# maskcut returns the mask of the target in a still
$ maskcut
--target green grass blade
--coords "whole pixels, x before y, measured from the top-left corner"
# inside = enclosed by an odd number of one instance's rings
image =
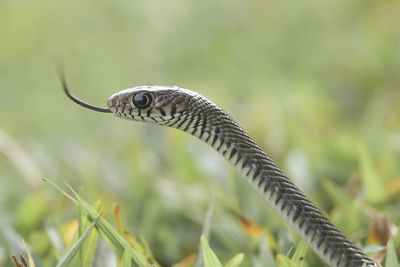
[[[90,232],[95,225],[95,221],[94,220],[82,235],[66,254],[59,262],[56,266],[57,267],[63,267],[67,266],[72,259],[78,251],[82,246],[84,242],[88,236]]]
[[[286,256],[282,254],[278,254],[276,258],[277,261],[279,266],[282,267],[300,267],[300,265],[290,259]]]
[[[80,256],[81,262],[83,267],[88,266],[90,266],[92,262],[94,257],[98,239],[99,234],[98,231],[91,231],[84,244],[83,243],[83,247],[80,251]],[[82,215],[80,218],[79,231],[80,231],[86,227],[90,222],[87,218]],[[102,214],[103,208],[103,201],[101,200],[97,200],[92,206],[100,213],[98,214]]]
[[[210,247],[204,235],[202,235],[201,238],[201,243],[204,261],[204,266],[207,267],[222,267],[222,265],[215,254]]]
[[[372,161],[365,145],[361,145],[359,151],[359,158],[360,170],[364,189],[366,198],[370,203],[377,204],[384,202],[386,200],[387,196],[383,183],[381,178],[374,167]]]
[[[400,231],[398,231],[398,232],[394,239],[394,244],[395,248],[399,248],[400,246]],[[400,225],[398,225],[398,229],[400,229]]]
[[[143,245],[144,251],[144,252],[147,257],[152,263],[153,266],[156,267],[161,267],[161,266],[156,260],[154,256],[146,239],[142,236],[140,236],[140,240]]]
[[[206,214],[202,230],[202,234],[206,239],[208,238],[211,227],[211,222],[214,209],[214,205],[215,199],[214,192],[211,197],[210,203],[208,208]],[[204,264],[203,249],[201,245],[201,243],[198,248],[198,257],[195,264],[196,267],[200,267],[204,266]]]
[[[118,266],[123,267],[131,267],[132,265],[132,259],[129,252],[129,248],[125,250],[122,256],[120,265]]]
[[[69,265],[74,266],[90,266],[94,256],[98,238],[98,231],[91,231],[85,242],[82,247],[82,248],[79,252],[79,257],[74,257]],[[92,222],[88,220],[85,214],[80,207],[79,211],[79,215],[78,219],[79,223],[78,228],[69,242],[65,250],[67,253],[77,241],[82,234],[89,226]],[[100,214],[103,210],[103,202],[100,200],[94,203],[93,206]]]
[[[295,252],[291,259],[294,262],[298,264],[300,265],[298,266],[303,266],[305,257],[307,253],[308,249],[308,244],[303,240],[301,240],[298,244]]]
[[[87,218],[92,222],[94,222],[101,236],[113,251],[120,257],[126,252],[127,256],[134,260],[140,267],[148,267],[149,263],[143,255],[135,250],[127,240],[108,222],[102,216],[96,209],[81,198],[78,193],[73,190],[73,188],[66,183],[66,184],[73,193],[75,197],[74,198],[67,194],[60,188],[57,185],[46,179],[43,180],[47,181],[54,187],[72,200],[76,205],[77,203],[78,208],[85,212]]]
[[[243,260],[244,256],[244,254],[242,253],[238,253],[240,254],[235,255],[228,263],[223,266],[226,267],[236,267],[240,265]]]
[[[100,215],[95,209],[82,199],[79,195],[75,193],[75,196],[79,204],[87,214],[90,221],[96,221],[96,225],[99,230],[99,232],[102,237],[114,252],[121,258],[123,254],[126,250],[129,255],[139,266],[148,267],[149,263],[142,254],[138,252],[133,249],[128,241],[121,235],[118,232],[113,226],[102,217],[99,217]]]
[[[70,195],[68,194],[63,190],[56,184],[50,180],[46,178],[42,178],[42,180],[48,183],[60,192],[65,196],[71,200],[75,203],[76,203],[76,199],[75,199]]]
[[[400,265],[397,259],[397,257],[395,249],[393,240],[389,240],[388,244],[387,245],[386,251],[387,251],[386,257],[385,264],[386,267],[400,267]]]

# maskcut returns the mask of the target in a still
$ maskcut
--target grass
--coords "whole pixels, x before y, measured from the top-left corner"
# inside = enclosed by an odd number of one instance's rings
[[[152,266],[161,266],[154,257],[152,252],[146,240],[141,236],[141,242],[133,235],[121,227],[121,220],[118,206],[115,206],[114,211],[115,227],[103,218],[104,208],[103,201],[100,200],[91,205],[81,198],[71,187],[67,185],[72,192],[73,196],[67,193],[57,185],[47,179],[43,179],[65,196],[74,202],[79,210],[78,225],[72,224],[68,232],[73,233],[67,242],[67,246],[57,263],[56,267],[77,266],[91,266],[94,260],[96,247],[98,243],[99,236],[106,242],[108,246],[117,256],[117,260],[115,264],[120,267],[141,266],[139,267]],[[192,254],[173,265],[176,267],[194,266],[199,265],[207,267],[233,267],[240,266],[244,257],[243,253],[237,254],[224,265],[220,261],[210,246],[205,236],[203,234],[200,241],[201,245],[197,254]],[[294,254],[289,250],[288,255],[292,254],[291,258],[285,255],[280,253],[276,255],[276,262],[271,258],[266,261],[261,264],[271,266],[277,264],[282,267],[298,267],[307,266],[305,260],[308,250],[308,246],[305,241],[301,241],[294,247]],[[386,252],[384,266],[396,267],[400,266],[396,253],[393,240],[389,240],[386,249],[383,247],[374,252]],[[17,267],[35,267],[36,265],[27,246],[25,244],[25,251],[28,256],[28,262],[21,252],[19,255],[20,259],[13,255],[13,259]],[[210,220],[206,218],[205,228],[210,227]],[[400,239],[400,233],[395,238],[397,244]]]
[[[204,263],[198,255],[203,234],[222,266],[238,255],[244,254],[240,266],[275,266],[291,262],[298,249],[299,238],[233,170],[227,162],[209,147],[192,137],[176,130],[120,120],[108,115],[91,112],[75,105],[63,94],[52,63],[54,58],[63,57],[67,77],[72,93],[90,103],[104,106],[108,96],[124,88],[147,84],[176,85],[198,91],[225,109],[352,241],[387,266],[395,266],[400,246],[399,228],[400,172],[400,78],[398,1],[377,2],[361,0],[324,3],[314,0],[298,2],[266,1],[188,1],[184,0],[114,1],[99,0],[54,2],[49,0],[29,1],[2,0],[0,8],[0,152],[0,266],[15,266],[12,255],[21,263],[19,252],[27,251],[21,243],[24,239],[37,266],[56,266],[66,254],[72,255],[70,266],[92,262],[92,266],[129,264],[135,250],[147,260],[167,267],[176,264],[200,266]],[[86,216],[81,206],[42,181],[44,176],[65,190],[77,201],[77,195],[102,216]],[[324,266],[309,248],[302,263],[306,266]],[[110,226],[111,240],[98,226],[99,221]],[[78,194],[73,194],[63,183],[68,183]],[[87,231],[86,239],[79,239]]]
[[[161,266],[154,256],[150,246],[144,237],[140,236],[140,241],[123,226],[128,222],[122,222],[119,206],[114,205],[114,226],[104,218],[104,200],[98,200],[92,206],[88,203],[68,185],[67,186],[73,195],[67,193],[57,185],[48,179],[42,179],[77,205],[79,214],[74,223],[68,225],[64,232],[63,238],[66,245],[64,252],[58,251],[57,267],[72,266],[89,266],[93,264],[99,242],[99,237],[106,243],[108,248],[116,255],[116,266],[126,267],[131,266]],[[307,259],[308,246],[305,241],[301,241],[290,249],[286,255],[278,252],[276,245],[279,241],[269,235],[267,236],[268,231],[255,222],[250,221],[240,214],[236,214],[237,218],[241,223],[243,230],[247,235],[257,239],[260,244],[260,254],[259,259],[261,264],[270,266],[277,265],[284,267],[308,266]],[[376,258],[381,258],[385,266],[395,267],[400,266],[397,258],[395,246],[399,244],[400,238],[400,232],[391,238],[391,231],[381,224],[387,223],[387,217],[380,218],[376,214],[372,214],[372,228],[369,233],[369,243],[380,243],[387,242],[387,246],[372,246],[363,248]],[[245,253],[240,253],[231,258],[227,263],[223,265],[209,245],[205,236],[201,235],[200,246],[198,253],[190,254],[173,266],[226,266],[238,266],[242,263]],[[330,184],[327,192],[337,198],[337,206],[346,205],[351,212],[358,214],[363,207],[359,205],[349,205],[345,198],[341,200],[339,192],[334,185]],[[213,227],[211,223],[213,214],[214,203],[212,200],[203,227],[203,231],[207,236]],[[361,166],[370,173],[374,173],[373,168],[368,161],[366,153],[363,149],[360,155]],[[28,266],[27,261],[21,252],[19,258],[12,256],[17,267]],[[28,248],[24,246],[29,260],[29,266],[36,266]],[[261,254],[267,251],[272,252],[277,255],[273,257],[262,258]],[[261,243],[273,245],[273,247],[263,247]],[[342,207],[341,212],[345,213],[346,208]],[[31,207],[32,203],[24,203]],[[376,180],[371,183],[377,184]],[[376,197],[370,198],[375,201]],[[27,211],[32,210],[25,207]],[[348,221],[351,216],[346,218]]]

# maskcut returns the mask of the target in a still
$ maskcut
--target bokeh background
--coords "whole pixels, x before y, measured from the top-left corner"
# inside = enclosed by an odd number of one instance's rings
[[[159,0],[133,1],[124,0],[54,1],[1,0],[0,8],[0,266],[13,266],[10,257],[22,250],[22,238],[29,244],[38,266],[54,266],[63,248],[63,231],[77,216],[78,211],[73,203],[40,179],[45,177],[64,187],[64,181],[77,190],[88,202],[104,199],[107,220],[113,222],[113,204],[117,202],[130,233],[147,239],[155,257],[162,266],[169,266],[197,251],[209,207],[213,207],[208,238],[214,251],[224,263],[238,252],[245,252],[244,266],[277,266],[273,258],[276,253],[287,254],[298,238],[221,156],[193,137],[172,129],[121,120],[109,115],[86,110],[69,101],[61,90],[53,62],[61,59],[64,63],[68,83],[75,95],[93,104],[104,106],[110,95],[124,88],[152,84],[175,85],[197,91],[216,102],[232,116],[306,193],[355,243],[367,248],[374,244],[385,246],[389,237],[395,237],[400,220],[399,208],[400,192],[400,1],[342,0],[323,2],[315,0],[296,1],[228,0],[215,1]],[[93,266],[113,266],[116,257],[103,245]],[[321,262],[310,252],[307,257],[307,266],[321,266]]]

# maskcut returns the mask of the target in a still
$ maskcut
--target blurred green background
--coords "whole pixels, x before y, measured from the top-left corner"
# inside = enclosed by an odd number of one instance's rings
[[[27,240],[38,266],[53,266],[63,247],[61,229],[78,215],[74,204],[39,179],[45,177],[61,185],[66,181],[90,202],[104,198],[108,220],[113,221],[112,204],[118,203],[129,231],[137,236],[144,235],[160,265],[168,266],[197,251],[207,209],[213,203],[209,241],[216,254],[225,262],[238,252],[245,252],[244,266],[264,266],[277,253],[286,254],[298,240],[286,225],[220,155],[193,137],[175,130],[117,119],[111,115],[92,112],[79,107],[66,98],[57,79],[53,61],[62,58],[72,93],[90,103],[103,106],[110,95],[124,88],[152,84],[175,85],[200,92],[226,110],[333,221],[341,230],[362,247],[374,244],[386,245],[385,234],[394,237],[400,222],[400,73],[400,1],[341,0],[325,2],[315,0],[295,1],[228,0],[216,1],[159,0],[131,1],[125,0],[51,1],[0,0],[0,266],[12,266],[10,257],[22,250],[21,239]],[[102,258],[112,266],[113,254],[104,247],[93,266],[102,266]],[[308,253],[308,266],[322,266],[314,254]],[[373,230],[380,224],[390,228],[384,234]],[[250,229],[249,222],[263,227],[262,233]]]

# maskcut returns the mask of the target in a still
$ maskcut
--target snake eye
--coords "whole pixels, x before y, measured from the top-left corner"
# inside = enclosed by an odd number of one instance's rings
[[[152,99],[152,96],[147,92],[139,92],[132,97],[132,101],[135,106],[139,108],[144,108],[148,107],[151,103]]]

